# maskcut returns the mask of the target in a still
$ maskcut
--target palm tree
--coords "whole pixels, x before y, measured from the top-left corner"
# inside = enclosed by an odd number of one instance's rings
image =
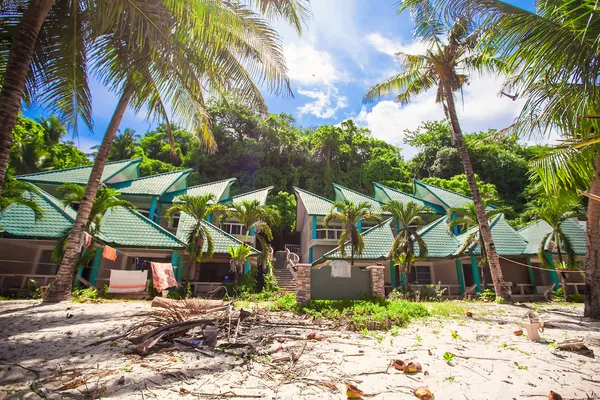
[[[465,15],[478,22],[482,33],[482,46],[493,44],[499,51],[499,56],[506,60],[507,70],[513,74],[508,83],[509,87],[528,100],[513,126],[513,131],[521,135],[544,134],[554,131],[562,133],[566,140],[556,151],[535,163],[536,170],[542,179],[549,193],[557,189],[577,189],[589,192],[592,198],[600,197],[600,160],[599,133],[600,96],[597,83],[600,77],[597,43],[600,34],[595,3],[560,0],[552,2],[537,1],[532,12],[498,0],[436,0],[434,6],[446,16]],[[587,210],[587,241],[585,265],[585,317],[600,318],[600,229],[600,201],[590,201]],[[403,0],[409,6],[425,11],[431,7],[428,0]]]
[[[269,241],[273,240],[273,237],[270,225],[275,217],[272,209],[268,207],[262,206],[258,200],[251,201],[244,201],[228,204],[228,209],[226,213],[226,217],[234,219],[244,226],[246,233],[245,242],[248,243],[250,234],[253,230],[256,234],[257,238],[264,238]]]
[[[112,161],[116,161],[128,159],[132,158],[134,156],[136,149],[139,145],[140,135],[135,134],[135,130],[128,128],[127,127],[124,131],[120,131],[115,137],[109,155],[108,159]],[[93,150],[99,150],[99,145],[97,149]]]
[[[391,200],[382,206],[382,209],[391,213],[394,219],[398,221],[401,228],[394,239],[390,254],[390,258],[399,269],[400,273],[408,275],[417,258],[426,258],[428,253],[427,245],[417,231],[423,226],[423,220],[422,215],[433,212],[430,208],[419,204],[413,201],[403,203],[396,200]],[[417,257],[415,250],[419,250]],[[396,275],[396,282],[400,281]],[[397,274],[396,269],[392,273]]]
[[[576,255],[570,240],[563,230],[562,226],[568,219],[575,218],[578,214],[575,210],[579,205],[579,198],[571,192],[559,192],[551,197],[545,197],[543,201],[535,207],[535,211],[536,217],[544,221],[551,227],[551,231],[542,238],[538,255],[541,263],[548,268],[554,267],[546,257],[546,251],[556,249],[558,254],[559,262],[558,269],[562,270],[561,275],[565,284],[567,276],[564,270],[576,269]],[[567,257],[567,262],[563,261],[563,252]]]
[[[165,126],[170,126],[166,105],[168,100],[172,103],[171,111],[182,120],[192,121],[201,140],[208,150],[216,150],[204,98],[205,87],[219,94],[235,89],[248,100],[264,107],[264,100],[248,71],[254,71],[276,94],[289,93],[290,88],[281,47],[276,32],[263,20],[249,9],[236,3],[205,1],[193,3],[194,7],[183,7],[185,12],[191,12],[181,22],[172,16],[171,10],[152,2],[153,13],[141,12],[129,1],[118,7],[106,1],[95,3],[93,15],[110,15],[109,21],[121,20],[120,24],[104,26],[101,22],[93,21],[92,26],[99,25],[102,34],[94,45],[93,58],[101,80],[119,92],[120,98],[96,157],[87,186],[85,200],[81,202],[65,255],[54,284],[49,292],[47,301],[58,301],[70,295],[68,272],[77,255],[80,238],[79,230],[87,216],[99,184],[112,142],[124,113],[129,106],[138,112],[143,106],[149,108],[148,116],[157,116],[167,121]],[[276,9],[266,8],[270,12],[286,11],[286,6]],[[211,17],[210,27],[198,21]],[[190,40],[190,36],[198,36],[198,41]],[[275,0],[262,0],[269,3]],[[285,3],[298,1],[286,0]]]
[[[201,196],[193,196],[185,194],[177,197],[172,206],[167,210],[166,216],[171,221],[175,214],[181,213],[180,221],[180,225],[185,224],[187,220],[190,226],[184,226],[189,230],[187,234],[187,250],[192,260],[192,271],[195,271],[197,262],[203,262],[211,259],[214,253],[214,241],[209,229],[205,221],[209,215],[222,212],[226,210],[225,206],[216,202],[216,198],[213,194],[209,194]]]
[[[242,243],[237,246],[229,245],[228,250],[231,258],[230,261],[230,269],[234,274],[234,284],[236,287],[239,281],[239,276],[243,274],[244,265],[247,259],[252,253],[252,249],[248,244]]]
[[[31,183],[15,179],[9,175],[6,178],[5,185],[0,190],[0,213],[3,213],[6,208],[13,204],[21,205],[30,208],[34,213],[34,217],[37,219],[43,217],[43,210],[39,204],[33,199],[32,194],[38,194],[39,192],[38,188]]]
[[[135,206],[130,202],[125,200],[119,199],[120,193],[115,189],[106,187],[102,187],[98,191],[93,203],[91,211],[83,230],[92,236],[92,244],[89,248],[94,250],[95,238],[99,233],[101,229],[102,219],[105,214],[115,207],[123,207],[135,209]],[[58,188],[57,192],[65,207],[80,204],[85,194],[85,186],[72,183],[65,183]],[[52,254],[53,261],[60,264],[64,256],[72,228],[65,231],[63,235],[58,241]],[[92,259],[95,252],[86,250],[83,254],[80,254],[75,263],[71,277],[81,267],[87,266]]]
[[[343,202],[335,202],[331,211],[325,216],[324,221],[326,227],[332,220],[341,222],[342,226],[342,232],[338,240],[338,247],[343,258],[347,256],[345,246],[349,242],[351,252],[350,256],[351,264],[353,267],[355,256],[360,256],[364,250],[365,243],[364,238],[361,234],[358,228],[359,222],[370,220],[380,221],[382,217],[372,212],[372,205],[367,202],[361,202],[356,204],[351,201],[347,200]]]
[[[46,145],[51,145],[59,143],[61,138],[66,134],[66,128],[57,116],[53,115],[48,118],[40,118],[35,121],[40,124],[43,129],[44,133],[44,141]]]
[[[424,55],[414,55],[403,53],[397,53],[403,72],[387,80],[372,87],[365,95],[365,99],[372,99],[391,92],[399,92],[396,99],[401,103],[407,103],[415,96],[435,87],[437,91],[436,101],[442,103],[446,116],[450,121],[452,143],[459,153],[477,213],[482,240],[487,253],[491,272],[497,296],[507,299],[511,296],[505,285],[498,257],[485,213],[485,208],[482,201],[469,155],[460,126],[455,105],[454,92],[459,91],[468,83],[469,72],[493,69],[496,63],[486,54],[477,51],[478,31],[473,31],[471,24],[466,19],[461,19],[452,26],[447,33],[447,42],[439,38],[443,32],[441,25],[428,14],[429,19],[421,20],[419,14],[414,14],[417,18],[417,33],[429,44],[429,48]],[[400,6],[401,10],[405,8],[404,1]]]
[[[449,208],[447,213],[449,221],[448,226],[451,231],[456,227],[460,227],[466,230],[475,227],[479,228],[466,237],[461,247],[457,252],[459,254],[464,252],[473,245],[477,244],[481,250],[481,258],[478,266],[480,270],[482,284],[485,289],[486,285],[485,270],[486,265],[489,265],[487,252],[483,243],[477,211],[473,203],[468,203],[463,206]],[[486,208],[485,215],[488,221],[501,214],[512,214],[513,210],[508,207],[498,207],[494,208]],[[484,208],[487,205],[484,201]]]

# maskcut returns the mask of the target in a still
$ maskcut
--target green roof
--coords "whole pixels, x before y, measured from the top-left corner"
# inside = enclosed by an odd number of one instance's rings
[[[214,194],[218,202],[228,197],[229,187],[235,182],[236,178],[230,178],[228,179],[199,185],[187,188],[179,191],[168,193],[162,196],[160,200],[163,202],[169,203],[173,202],[176,197],[185,194],[193,196],[200,196],[210,194]]]
[[[461,207],[468,203],[472,202],[472,198],[439,187],[416,180],[414,180],[415,190],[415,196],[416,196],[424,200],[428,200],[424,197],[427,196],[420,190],[423,189],[429,193],[447,207]]]
[[[73,222],[75,217],[75,211],[69,207],[65,209],[60,201],[42,190],[39,190],[39,194],[27,192],[23,195],[29,196],[39,204],[43,211],[43,216],[36,220],[33,211],[29,208],[21,205],[13,204],[7,207],[0,215],[0,225],[3,235],[28,238],[39,238],[56,239],[61,237],[66,230],[71,228]]]
[[[449,228],[446,216],[442,216],[428,225],[422,228],[418,232],[425,242],[428,250],[428,258],[442,258],[454,256],[458,248],[459,244]],[[418,248],[416,248],[416,254],[418,254]]]
[[[506,222],[504,215],[500,215],[491,220],[490,227],[497,253],[502,256],[518,256],[524,254],[528,244],[519,233]],[[473,227],[461,234],[456,236],[460,246],[462,246],[470,235],[478,231],[478,227]],[[481,250],[479,244],[474,244],[465,252],[471,254],[481,254]]]
[[[295,186],[294,190],[297,196],[299,197],[307,211],[308,215],[326,216],[330,213],[333,208],[334,202],[317,195],[296,187]]]
[[[202,224],[206,226],[214,241],[215,254],[228,254],[228,249],[230,245],[237,246],[242,243],[241,241],[218,228],[207,221],[202,221]],[[194,222],[193,218],[182,212],[181,214],[177,231],[177,236],[182,242],[187,243],[187,239]],[[207,251],[207,243],[204,243],[203,251]],[[254,255],[260,252],[253,248]]]
[[[375,198],[381,202],[386,203],[391,200],[394,200],[404,204],[412,201],[422,206],[425,206],[433,209],[436,213],[441,214],[445,214],[445,210],[440,206],[429,202],[420,198],[386,186],[375,182],[373,182],[374,189],[375,193]]]
[[[390,224],[392,220],[391,218],[371,228],[362,234],[365,242],[365,247],[363,253],[359,256],[355,256],[355,260],[383,260],[388,259],[391,249],[394,237]],[[345,246],[346,257],[343,257],[339,246],[329,252],[325,253],[320,259],[313,263],[313,265],[319,264],[325,260],[338,259],[350,259],[350,242],[346,242],[344,246]]]
[[[92,170],[92,165],[87,166],[63,169],[18,176],[17,178],[35,183],[44,184],[60,184],[67,183],[87,184]],[[102,176],[101,182],[106,182],[123,170],[130,166],[139,164],[143,159],[132,159],[130,160],[126,160],[106,163]]]
[[[178,182],[185,184],[182,180],[186,179],[189,174],[194,171],[191,168],[186,170],[171,172],[144,177],[133,180],[112,184],[111,186],[123,194],[132,195],[145,195],[160,196],[167,192]]]
[[[97,237],[105,243],[111,246],[118,247],[143,248],[176,249],[181,249],[185,248],[185,244],[167,230],[135,211],[124,207],[114,207],[106,212],[102,219],[100,233]]]
[[[380,214],[385,214],[389,215],[390,213],[382,210],[381,207],[383,203],[369,196],[363,194],[359,192],[344,187],[333,183],[334,190],[336,195],[336,200],[342,201],[347,200],[357,204],[361,202],[366,202],[372,206],[372,212]]]
[[[528,244],[524,252],[525,254],[532,255],[539,253],[541,242],[544,236],[549,233],[552,229],[549,224],[542,220],[538,220],[519,230],[518,233]],[[571,242],[575,253],[579,255],[586,255],[586,232],[578,223],[571,219],[569,219],[562,224],[561,227]]]
[[[232,197],[232,202],[253,201],[259,201],[260,205],[265,205],[267,197],[269,193],[274,187],[274,186],[264,188],[238,195]]]

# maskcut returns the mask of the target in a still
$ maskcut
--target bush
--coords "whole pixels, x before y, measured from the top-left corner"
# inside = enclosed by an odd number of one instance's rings
[[[399,291],[397,289],[393,289],[391,293],[388,296],[388,300],[392,301],[401,300],[406,300],[419,302],[420,301],[438,301],[442,300],[442,297],[446,290],[441,288],[441,282],[436,285],[424,285],[420,288],[415,288],[409,285],[406,289]]]
[[[87,301],[98,302],[99,298],[97,289],[93,287],[85,288],[75,287],[72,291],[72,301],[82,303]]]
[[[577,293],[577,294],[568,295],[567,300],[568,302],[573,303],[584,303],[584,296],[581,294]]]
[[[485,289],[482,293],[478,293],[479,298],[483,301],[490,302],[492,302],[496,300],[496,294],[494,290],[492,289]]]

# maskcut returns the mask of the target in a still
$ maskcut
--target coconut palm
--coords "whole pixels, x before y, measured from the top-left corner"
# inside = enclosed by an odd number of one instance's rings
[[[422,215],[433,212],[430,208],[419,204],[413,201],[403,203],[396,200],[391,200],[382,206],[383,210],[390,212],[401,228],[395,237],[390,254],[390,258],[399,269],[400,273],[409,274],[415,262],[419,258],[426,258],[428,253],[427,245],[419,234],[419,230],[423,225],[423,220]],[[400,281],[396,275],[396,282]],[[397,274],[395,268],[393,273]],[[416,252],[418,249],[418,257]]]
[[[551,231],[544,236],[541,241],[538,256],[542,264],[549,268],[556,267],[561,270],[561,275],[565,284],[567,276],[564,270],[569,270],[576,269],[576,255],[570,239],[563,230],[563,223],[572,218],[575,218],[578,214],[576,210],[579,206],[579,197],[569,192],[559,192],[551,197],[545,197],[541,203],[536,206],[534,211],[537,218],[543,220],[551,227]],[[559,264],[555,266],[551,264],[547,257],[547,252],[556,250],[559,258]],[[567,257],[566,263],[563,254]]]
[[[229,245],[228,250],[231,258],[230,261],[230,269],[234,274],[234,285],[238,286],[237,285],[239,281],[239,277],[243,272],[244,266],[248,257],[252,255],[253,251],[251,247],[245,243],[241,243],[237,246]]]
[[[95,4],[94,15],[101,15],[100,21],[90,23],[102,33],[95,42],[92,54],[99,77],[105,85],[113,87],[121,96],[95,159],[87,186],[86,200],[80,204],[74,227],[56,279],[49,293],[47,301],[57,301],[71,294],[66,274],[77,254],[81,232],[76,231],[86,217],[99,184],[112,142],[125,111],[129,107],[136,111],[147,107],[148,115],[166,119],[166,126],[170,126],[166,104],[171,103],[171,113],[183,120],[191,121],[203,144],[210,150],[217,150],[204,101],[205,89],[219,95],[234,89],[247,100],[264,107],[264,100],[253,79],[253,75],[268,85],[272,92],[278,94],[290,92],[284,59],[277,34],[263,19],[248,8],[236,3],[207,1],[193,3],[194,7],[183,7],[187,17],[181,22],[172,16],[171,10],[153,2],[146,4],[152,12],[133,10],[136,5],[130,1],[123,5],[125,12],[106,0]],[[105,15],[109,21],[120,21],[120,24],[102,24]],[[211,17],[210,27],[197,20]],[[61,270],[66,272],[61,281]],[[279,12],[268,7],[270,12]],[[296,4],[296,0],[285,0]]]
[[[135,134],[135,130],[127,128],[123,131],[117,131],[119,132],[114,138],[112,146],[109,153],[108,160],[113,161],[118,161],[132,158],[134,156],[136,149],[139,145],[140,135]],[[101,145],[95,145],[89,149],[94,150],[93,156],[97,155]]]
[[[245,227],[246,233],[245,242],[248,242],[250,233],[254,231],[258,237],[262,237],[269,241],[273,239],[272,232],[270,226],[272,223],[274,216],[273,210],[271,208],[261,205],[259,201],[255,200],[251,201],[242,201],[228,204],[228,209],[226,213],[227,218],[231,218],[236,220]]]
[[[35,218],[43,218],[43,210],[39,204],[35,201],[31,195],[39,193],[38,188],[31,183],[15,179],[9,175],[6,178],[5,185],[0,190],[0,213],[3,213],[6,208],[13,204],[24,206],[30,208],[34,213]]]
[[[536,170],[546,186],[548,192],[562,188],[577,189],[589,192],[591,198],[598,198],[600,194],[600,124],[600,95],[597,83],[600,77],[599,58],[597,46],[600,30],[596,3],[590,0],[578,1],[571,0],[543,1],[535,2],[535,10],[529,11],[498,0],[435,0],[434,9],[441,10],[448,20],[458,15],[465,15],[478,22],[483,33],[481,46],[493,44],[506,61],[507,68],[513,75],[508,82],[509,88],[528,100],[513,126],[513,131],[521,135],[544,134],[554,131],[564,134],[565,142],[553,152],[535,163]],[[600,228],[600,201],[590,201],[587,210],[587,240],[585,267],[585,316],[599,318],[600,314]],[[403,0],[406,6],[415,7],[425,14],[432,7],[428,0]]]
[[[432,88],[436,88],[436,102],[441,103],[445,113],[451,124],[451,137],[453,146],[458,150],[476,209],[483,243],[486,250],[497,296],[509,299],[510,295],[505,286],[501,268],[492,237],[470,158],[462,133],[456,110],[454,93],[461,90],[467,83],[471,72],[494,69],[499,63],[484,53],[478,52],[477,43],[479,34],[466,19],[460,19],[445,33],[441,24],[434,19],[423,20],[419,14],[412,14],[416,16],[417,32],[429,46],[425,54],[415,55],[399,52],[397,56],[404,71],[372,87],[365,96],[365,100],[376,98],[392,92],[398,92],[396,100],[401,103],[408,103],[412,98]],[[439,37],[444,33],[448,34],[445,41]]]
[[[59,143],[61,138],[67,133],[66,128],[57,116],[53,115],[48,118],[40,118],[35,121],[40,124],[43,129],[44,133],[44,140],[46,145],[51,145]]]
[[[180,219],[180,224],[187,232],[187,250],[192,260],[192,271],[195,271],[197,262],[203,262],[211,259],[214,254],[215,247],[213,238],[210,233],[210,229],[206,222],[207,216],[217,213],[221,213],[227,210],[225,206],[216,202],[216,198],[213,194],[209,194],[201,196],[194,196],[185,194],[176,198],[172,206],[167,210],[166,215],[169,220],[172,220],[175,214],[181,214]]]
[[[123,207],[135,209],[135,206],[130,202],[125,200],[119,199],[120,193],[115,189],[106,187],[102,187],[98,191],[93,203],[89,217],[82,230],[92,236],[92,242],[88,249],[95,249],[95,238],[99,233],[101,229],[102,219],[105,214],[115,207]],[[72,183],[66,183],[57,188],[57,193],[65,207],[80,204],[85,194],[85,186]],[[57,242],[52,254],[53,261],[60,264],[66,249],[72,228],[66,231]],[[95,251],[89,251],[87,250],[83,253],[79,255],[71,272],[71,277],[81,267],[87,266],[93,258]]]
[[[458,227],[468,230],[474,227],[478,227],[478,229],[471,233],[468,233],[457,253],[462,253],[473,247],[474,245],[478,245],[481,250],[481,257],[478,266],[480,270],[481,280],[483,287],[486,288],[486,282],[485,267],[489,265],[486,249],[482,242],[482,236],[479,227],[477,211],[473,203],[468,203],[463,206],[449,208],[447,213],[448,217],[448,226],[450,230]],[[488,221],[499,215],[505,214],[513,214],[513,210],[508,207],[486,207],[485,215]],[[484,201],[484,207],[487,205]]]
[[[380,221],[382,219],[379,215],[372,212],[372,205],[367,202],[361,202],[357,204],[351,201],[347,200],[343,202],[335,202],[331,211],[325,216],[324,221],[325,227],[332,221],[341,222],[342,226],[342,232],[338,239],[338,246],[342,257],[346,257],[346,244],[350,244],[350,256],[351,264],[353,267],[355,256],[360,256],[364,250],[365,243],[358,227],[359,222],[370,220]]]

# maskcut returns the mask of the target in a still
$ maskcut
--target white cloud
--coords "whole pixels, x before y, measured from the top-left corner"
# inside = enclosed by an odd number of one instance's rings
[[[296,44],[292,43],[284,46],[284,51],[289,71],[288,74],[290,79],[303,85],[330,85],[337,82],[345,82],[349,80],[349,75],[345,72],[339,70],[335,67],[333,59],[328,52],[317,50],[312,44]]]
[[[360,124],[370,129],[373,136],[399,146],[403,149],[404,156],[409,160],[419,151],[403,143],[405,129],[413,130],[424,122],[444,119],[443,109],[440,104],[435,103],[435,88],[415,98],[409,105],[401,106],[397,103],[392,101],[382,101],[376,104],[370,111],[364,107],[354,119]],[[502,85],[502,79],[491,76],[473,77],[472,83],[464,88],[464,104],[459,94],[456,100],[457,110],[462,129],[466,132],[485,130],[492,128],[504,128],[512,122],[523,106],[524,100],[520,99],[514,102],[506,97],[499,97],[498,93]]]
[[[330,85],[322,89],[318,89],[308,90],[298,89],[298,93],[304,96],[314,99],[314,101],[306,103],[302,106],[297,108],[299,115],[310,114],[323,119],[333,118],[338,110],[345,108],[348,105],[346,96],[340,96],[338,90],[333,86]]]
[[[377,32],[367,35],[367,41],[375,50],[393,57],[399,52],[403,52],[409,54],[424,54],[428,46],[422,42],[412,41],[406,44],[386,37]]]

